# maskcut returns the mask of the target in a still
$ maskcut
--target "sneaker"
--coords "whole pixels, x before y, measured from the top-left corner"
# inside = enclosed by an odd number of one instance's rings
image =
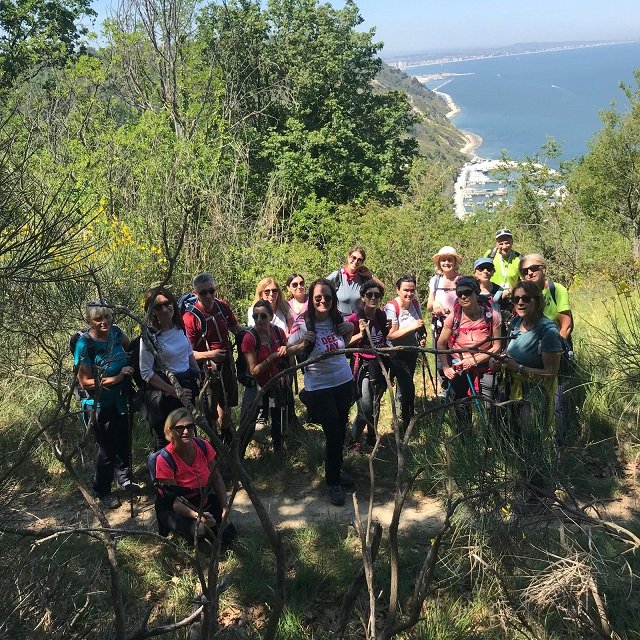
[[[345,495],[341,485],[333,485],[329,486],[328,493],[329,500],[331,504],[338,506],[343,506],[345,503]]]
[[[126,492],[131,492],[134,496],[139,496],[143,494],[143,489],[141,485],[135,482],[130,480],[126,480],[125,482],[119,485],[122,490]]]
[[[116,495],[112,493],[108,493],[102,496],[98,496],[98,499],[102,506],[108,509],[116,509],[121,506],[121,502]]]
[[[341,470],[340,473],[340,486],[345,487],[353,487],[355,483],[352,477],[348,475],[345,471]]]

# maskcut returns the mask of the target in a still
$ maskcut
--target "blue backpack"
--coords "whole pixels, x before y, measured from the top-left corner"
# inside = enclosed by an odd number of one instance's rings
[[[159,483],[156,476],[156,463],[158,456],[161,456],[167,463],[174,473],[178,467],[171,453],[165,447],[161,449],[150,453],[147,458],[147,465],[152,483],[157,490],[159,487]],[[202,451],[206,456],[207,450],[205,442],[200,438],[194,437],[194,443],[198,445]]]

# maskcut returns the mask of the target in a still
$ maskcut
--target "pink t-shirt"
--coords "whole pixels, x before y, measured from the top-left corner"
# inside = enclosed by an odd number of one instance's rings
[[[469,319],[463,312],[461,315],[457,335],[454,342],[453,347],[462,349],[474,347],[484,350],[489,350],[493,344],[490,340],[479,346],[485,340],[499,330],[501,322],[500,316],[495,310],[491,309],[491,318],[489,327],[487,322],[488,318],[483,317],[486,310],[482,309],[483,314],[478,319],[474,320]],[[455,315],[455,311],[451,312],[444,321],[444,328],[452,329]],[[460,357],[467,355],[463,353]]]
[[[269,342],[265,343],[261,340],[259,350],[256,352],[256,340],[254,334],[249,331],[243,337],[241,348],[242,353],[256,353],[256,361],[256,365],[267,359],[271,354],[277,352],[280,346],[287,346],[287,339],[282,329],[273,325],[271,327],[271,336]],[[268,369],[259,373],[255,378],[257,383],[262,387],[273,377],[282,370],[281,366],[281,360],[276,360]]]
[[[197,443],[193,443],[195,454],[193,462],[190,466],[177,454],[173,443],[169,443],[165,448],[171,455],[176,465],[175,472],[161,454],[156,457],[156,478],[159,480],[175,480],[178,487],[197,490],[203,488],[206,484],[210,475],[209,464],[215,457],[216,453],[210,443],[205,440],[201,440],[205,443],[206,454]]]

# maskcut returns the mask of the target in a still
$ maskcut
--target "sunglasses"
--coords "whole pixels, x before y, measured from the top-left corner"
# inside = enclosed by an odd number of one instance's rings
[[[379,292],[375,292],[369,291],[364,294],[364,296],[368,299],[372,300],[373,299],[380,299],[381,297],[381,293]]]
[[[182,432],[186,429],[190,431],[194,431],[196,426],[195,423],[187,423],[189,424],[177,425],[171,427],[171,429],[177,432]]]
[[[461,289],[456,291],[456,296],[459,297],[463,297],[467,298],[471,296],[471,295],[475,293],[474,290],[470,289]]]
[[[324,301],[327,302],[331,302],[332,300],[332,296],[330,295],[315,295],[314,297],[314,301],[316,302],[320,302]]]
[[[169,300],[165,300],[167,301],[155,303],[153,306],[154,309],[159,309],[173,307],[173,303]]]
[[[210,295],[214,295],[217,289],[213,288],[209,288],[211,289],[204,289],[197,292],[198,296]]]
[[[264,320],[269,318],[269,315],[266,313],[253,313],[252,316],[254,320]]]
[[[529,266],[520,268],[520,274],[522,275],[526,275],[529,273],[536,273],[540,271],[544,267],[541,265],[531,265]]]
[[[351,262],[362,263],[364,262],[364,258],[358,257],[352,255],[352,256],[348,257]]]
[[[291,282],[290,285],[293,288],[301,288],[305,287],[305,282],[303,281],[299,281],[301,282]]]
[[[529,304],[532,300],[536,299],[540,296],[534,296],[526,295],[527,294],[519,296],[515,294],[512,298],[514,304],[518,304],[521,302],[525,304]]]
[[[483,271],[487,272],[492,273],[495,271],[495,268],[491,266],[481,266],[476,269],[478,271]]]
[[[278,293],[278,289],[276,288],[272,288],[274,289],[263,289],[262,293],[266,295],[274,295]]]

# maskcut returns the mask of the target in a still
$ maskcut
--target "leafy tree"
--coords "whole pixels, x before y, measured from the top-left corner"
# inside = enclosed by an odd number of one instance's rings
[[[606,226],[627,234],[632,238],[634,260],[640,260],[640,69],[635,74],[636,88],[620,84],[630,105],[630,110],[623,114],[613,108],[603,112],[601,116],[604,126],[591,143],[591,149],[578,164],[569,181],[570,188],[586,213]]]
[[[68,57],[80,48],[82,39],[88,32],[87,26],[78,26],[78,21],[83,17],[96,15],[89,0],[3,0],[0,4],[0,89],[7,89],[24,73],[35,74],[45,66],[63,64]]]

